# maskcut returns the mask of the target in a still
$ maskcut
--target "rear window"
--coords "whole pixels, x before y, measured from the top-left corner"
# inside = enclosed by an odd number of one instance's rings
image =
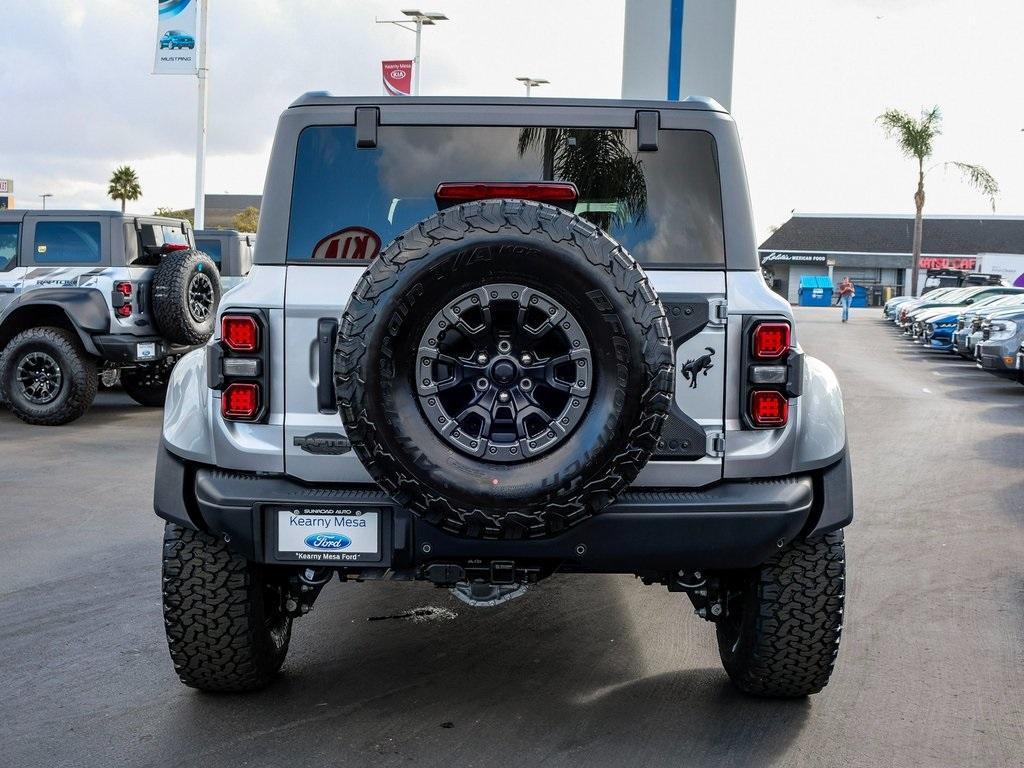
[[[222,261],[222,245],[220,240],[216,239],[209,239],[201,238],[196,240],[196,245],[197,249],[207,254],[216,264],[220,269]]]
[[[140,223],[138,227],[139,253],[130,263],[134,266],[156,266],[162,257],[165,244],[180,245],[188,245],[188,238],[183,226],[149,223]]]
[[[608,232],[648,268],[722,268],[725,263],[720,181],[713,137],[705,131],[660,130],[658,151],[638,153],[634,129],[582,129],[445,126],[380,126],[377,148],[356,148],[354,126],[311,126],[301,133],[298,143],[292,195],[287,255],[290,262],[309,262],[326,258],[332,263],[359,262],[375,253],[374,234],[381,245],[438,210],[433,193],[440,182],[565,180],[575,183],[581,195],[575,212]],[[334,237],[330,252],[323,246]]]
[[[36,264],[93,264],[100,263],[102,258],[101,245],[101,227],[99,222],[63,221],[39,221],[35,227],[34,260]]]

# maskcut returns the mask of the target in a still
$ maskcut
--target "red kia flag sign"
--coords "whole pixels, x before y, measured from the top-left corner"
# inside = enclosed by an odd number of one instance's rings
[[[382,62],[382,74],[384,87],[387,95],[398,96],[409,96],[412,92],[412,78],[413,60],[391,60]]]

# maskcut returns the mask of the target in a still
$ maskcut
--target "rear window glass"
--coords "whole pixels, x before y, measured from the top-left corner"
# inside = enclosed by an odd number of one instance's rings
[[[205,239],[201,238],[196,241],[197,249],[207,254],[216,264],[220,268],[222,260],[222,248],[221,241],[217,239]]]
[[[647,267],[720,268],[725,264],[720,182],[713,137],[704,131],[660,130],[658,151],[636,152],[636,130],[444,126],[380,126],[377,148],[356,148],[353,126],[311,126],[299,136],[294,177],[287,253],[288,261],[345,263],[371,257],[376,249],[373,234],[381,246],[438,209],[433,195],[439,182],[482,181],[571,181],[581,193],[575,212],[604,229]]]
[[[58,264],[93,264],[101,262],[101,227],[99,222],[58,221],[39,221],[35,228],[34,261],[39,264],[51,263]]]
[[[0,272],[14,265],[17,255],[19,232],[19,224],[16,223],[12,224],[0,224]]]

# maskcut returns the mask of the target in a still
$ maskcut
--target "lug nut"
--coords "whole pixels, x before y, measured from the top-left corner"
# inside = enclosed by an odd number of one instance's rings
[[[479,390],[484,391],[488,389],[489,383],[487,379],[482,377],[477,380],[476,385]]]
[[[488,356],[484,353],[479,353],[476,359],[478,364],[483,365],[488,362]]]
[[[528,391],[532,386],[532,381],[527,378],[523,378],[520,383],[520,388],[524,390],[524,391]]]
[[[527,366],[532,364],[533,360],[531,355],[527,353],[523,353],[520,359],[521,365]]]
[[[507,354],[511,349],[511,344],[508,340],[504,340],[498,343],[498,349],[500,353]]]
[[[508,402],[510,398],[509,392],[503,391],[498,394],[498,400],[503,403]]]

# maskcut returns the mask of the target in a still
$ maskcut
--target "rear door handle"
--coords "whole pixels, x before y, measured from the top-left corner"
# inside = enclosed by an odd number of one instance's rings
[[[334,349],[337,337],[338,321],[332,318],[320,318],[318,322],[318,368],[317,401],[318,409],[321,414],[328,414],[337,413],[337,406],[336,391],[334,386],[333,365]]]
[[[6,285],[0,285],[0,293],[13,293],[17,290],[14,286]]]

